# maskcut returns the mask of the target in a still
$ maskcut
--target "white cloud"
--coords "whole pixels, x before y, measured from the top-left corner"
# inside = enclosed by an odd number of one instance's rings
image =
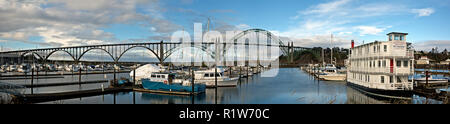
[[[432,48],[434,48],[438,47],[438,51],[439,50],[441,51],[445,49],[450,50],[450,40],[431,40],[429,41],[417,42],[413,43],[413,46],[416,51],[431,51]]]
[[[411,9],[405,4],[392,4],[395,2],[390,2],[382,1],[384,2],[363,0],[330,0],[332,1],[314,5],[304,10],[297,11],[297,15],[290,17],[291,21],[296,22],[284,31],[278,31],[281,36],[289,37],[295,41],[303,42],[314,43],[318,46],[329,47],[325,45],[328,43],[323,39],[331,34],[335,34],[337,39],[342,39],[342,43],[349,41],[353,39],[357,40],[360,36],[377,35],[388,32],[386,31],[394,26],[388,26],[393,24],[391,23],[385,22],[379,18],[401,15],[406,15],[410,13]],[[347,47],[349,45],[342,45]]]
[[[375,26],[356,26],[355,28],[359,30],[360,33],[358,33],[362,36],[367,35],[378,35],[378,34],[383,32],[387,29],[391,27],[392,26],[390,26],[383,28],[379,28]]]
[[[156,32],[155,34],[171,32],[175,30],[178,30],[179,26],[164,18],[160,13],[161,9],[158,0],[128,0],[124,1],[120,0],[68,0],[64,1],[54,0],[0,0],[0,17],[2,17],[0,24],[0,39],[30,43],[39,43],[27,41],[30,36],[42,37],[44,42],[53,46],[65,46],[84,45],[104,43],[110,43],[119,41],[114,34],[103,31],[103,29],[113,24],[138,24],[150,28],[152,32]],[[144,5],[147,13],[137,12],[137,8]]]
[[[326,14],[331,12],[335,12],[342,9],[342,7],[346,5],[348,3],[352,1],[350,0],[337,0],[332,2],[320,4],[309,9],[309,10],[302,12],[304,14]]]
[[[417,16],[421,17],[424,16],[429,16],[435,12],[436,11],[432,8],[425,8],[421,9],[412,9],[412,11],[410,12],[417,14]]]
[[[245,30],[250,28],[250,26],[246,24],[240,24],[235,27],[241,30]]]

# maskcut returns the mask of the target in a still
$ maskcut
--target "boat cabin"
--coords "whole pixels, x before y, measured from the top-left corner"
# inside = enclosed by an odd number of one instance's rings
[[[166,84],[172,84],[173,82],[173,78],[174,80],[176,75],[171,73],[152,73],[151,76],[150,80],[153,81],[164,82]]]

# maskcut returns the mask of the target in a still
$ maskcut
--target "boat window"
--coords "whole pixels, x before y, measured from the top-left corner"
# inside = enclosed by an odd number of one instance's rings
[[[397,67],[401,67],[401,61],[396,61],[396,63]]]
[[[395,35],[394,38],[394,40],[399,40],[400,39],[399,35]]]
[[[403,65],[404,67],[408,67],[408,61],[404,61]]]
[[[383,67],[386,67],[386,61],[383,61]]]
[[[377,47],[377,51],[379,54],[380,50],[380,45],[378,45]]]
[[[376,47],[375,45],[373,49],[374,53],[376,53]]]
[[[204,77],[209,77],[209,75],[210,74],[206,73],[205,72]]]
[[[378,67],[381,67],[381,61],[379,59],[378,63]]]
[[[157,75],[157,78],[161,78],[161,75]]]
[[[165,75],[161,75],[161,78],[166,78]]]
[[[382,83],[386,82],[384,80],[384,76],[381,76],[381,83]]]
[[[152,78],[156,78],[156,75],[151,75]]]
[[[393,76],[389,76],[389,82],[392,83],[393,83]]]

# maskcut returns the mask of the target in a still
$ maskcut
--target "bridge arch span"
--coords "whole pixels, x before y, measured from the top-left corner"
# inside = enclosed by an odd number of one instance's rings
[[[55,50],[51,52],[45,57],[45,61],[47,61],[50,56],[57,52],[64,52],[70,55],[70,58],[71,56],[73,60],[76,61],[75,55],[74,57],[70,52],[69,52],[65,50]]]
[[[117,59],[117,63],[122,57],[122,56],[130,50],[136,48],[144,48],[152,52],[155,56],[155,58],[156,56],[158,60],[161,60],[158,54],[153,50],[148,47],[144,46],[133,46],[129,48],[122,52]]]
[[[22,53],[20,56],[21,58],[25,56],[27,54],[31,53],[32,55],[36,55],[40,58],[38,59],[44,60],[44,58],[36,52],[34,51],[29,51]]]
[[[105,52],[110,56],[112,60],[116,62],[115,60],[116,60],[112,54],[106,50],[102,48],[91,48],[89,49],[88,49],[81,54],[76,60],[76,61],[80,61],[83,56],[87,53],[92,50],[101,50]]]
[[[207,54],[212,58],[214,59],[215,57],[215,52],[213,51],[208,50],[207,46],[202,46],[196,45],[192,46],[183,45],[176,47],[175,47],[168,50],[168,51],[164,53],[163,61],[164,61],[168,58],[174,53],[182,49],[187,48],[193,48],[191,47],[199,49]]]

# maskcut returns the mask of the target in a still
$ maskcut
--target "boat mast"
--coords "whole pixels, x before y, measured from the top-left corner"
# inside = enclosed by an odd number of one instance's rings
[[[333,64],[333,47],[332,43],[333,39],[333,34],[331,34],[330,47],[331,45],[331,55],[330,64]]]

